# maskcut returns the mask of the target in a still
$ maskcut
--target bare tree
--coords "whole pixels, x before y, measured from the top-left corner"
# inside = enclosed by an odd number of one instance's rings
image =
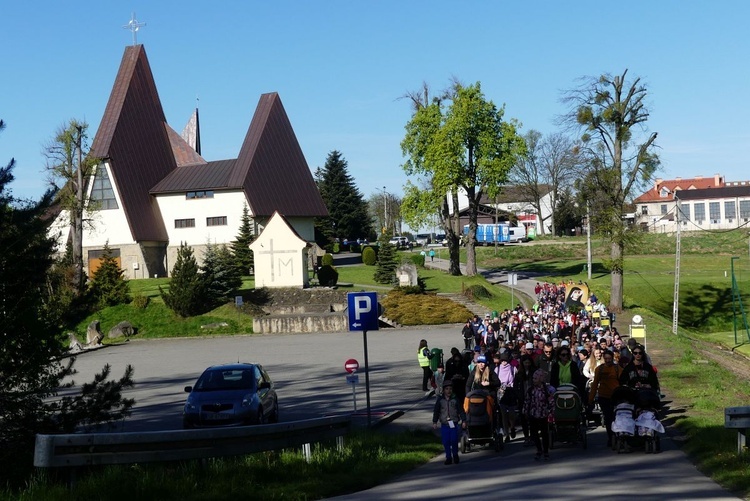
[[[623,282],[624,250],[629,231],[622,218],[624,206],[634,188],[647,181],[659,165],[659,158],[655,151],[657,132],[649,133],[645,127],[651,112],[644,102],[648,94],[646,86],[638,76],[626,82],[627,69],[620,75],[604,74],[597,78],[589,78],[578,88],[568,92],[564,100],[570,104],[570,110],[564,118],[581,131],[581,152],[584,156],[588,171],[585,179],[587,190],[593,190],[608,203],[593,218],[609,238],[611,246],[610,258],[607,263],[611,276],[611,287],[610,310],[614,312],[623,311]]]
[[[89,207],[86,192],[86,185],[94,171],[98,160],[87,156],[88,124],[72,118],[68,123],[60,126],[53,138],[43,151],[48,161],[46,168],[50,176],[50,183],[58,189],[58,202],[63,210],[69,212],[70,224],[70,239],[72,243],[72,264],[74,272],[71,276],[71,286],[80,294],[84,290],[83,260],[82,249],[84,218],[84,213]],[[57,185],[60,181],[62,186]]]
[[[559,194],[561,190],[572,185],[579,174],[579,158],[575,142],[561,133],[554,133],[544,137],[539,131],[531,130],[524,136],[527,146],[527,155],[518,162],[511,171],[509,180],[517,193],[531,204],[535,211],[539,222],[540,234],[546,234],[545,222],[549,220],[550,234],[555,235],[555,225],[554,216],[560,198]],[[544,199],[549,193],[549,201],[546,208]],[[544,216],[545,211],[549,213]]]

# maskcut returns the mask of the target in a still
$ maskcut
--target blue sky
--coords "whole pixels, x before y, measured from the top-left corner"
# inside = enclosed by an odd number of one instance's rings
[[[723,175],[729,180],[749,180],[750,124],[746,94],[750,81],[748,71],[750,2],[641,1],[621,2],[581,1],[328,1],[95,1],[3,2],[2,17],[0,116],[8,125],[0,137],[0,166],[16,157],[14,196],[38,197],[46,187],[42,149],[60,125],[73,117],[89,122],[91,139],[99,125],[125,47],[132,43],[131,33],[123,28],[133,12],[146,26],[138,32],[138,43],[144,43],[168,122],[181,132],[199,98],[203,155],[208,160],[236,158],[261,93],[278,91],[312,171],[335,149],[341,151],[359,188],[367,198],[385,186],[388,192],[401,196],[406,179],[400,145],[410,113],[409,103],[399,97],[427,82],[435,91],[446,87],[453,75],[466,84],[479,81],[487,98],[506,107],[506,117],[519,119],[525,131],[557,132],[555,117],[567,111],[560,99],[564,90],[578,86],[580,77],[620,72],[626,68],[649,86],[650,130],[658,131],[664,178]]]

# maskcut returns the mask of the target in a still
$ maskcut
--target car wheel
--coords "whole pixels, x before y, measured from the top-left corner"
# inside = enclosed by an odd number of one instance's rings
[[[260,425],[266,424],[266,417],[264,411],[262,407],[259,407],[258,412],[256,423]]]

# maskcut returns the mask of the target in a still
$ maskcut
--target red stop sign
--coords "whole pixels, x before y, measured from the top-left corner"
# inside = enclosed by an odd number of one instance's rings
[[[349,373],[352,373],[358,370],[359,366],[358,360],[354,359],[348,359],[345,363],[344,368],[345,366],[345,370]]]

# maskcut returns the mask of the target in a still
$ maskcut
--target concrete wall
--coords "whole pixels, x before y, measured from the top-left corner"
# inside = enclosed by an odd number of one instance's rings
[[[272,315],[261,317],[255,317],[253,320],[253,331],[256,333],[294,333],[317,332],[340,332],[348,330],[348,316],[343,313],[322,313],[318,314],[284,315]]]

